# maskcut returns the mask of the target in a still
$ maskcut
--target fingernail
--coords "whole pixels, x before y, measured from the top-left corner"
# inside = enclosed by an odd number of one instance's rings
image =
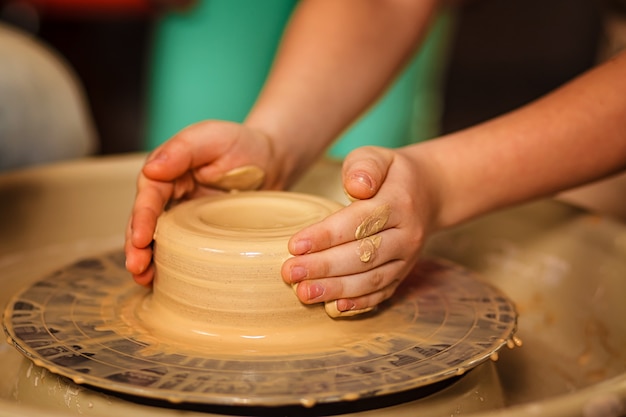
[[[161,162],[166,160],[167,159],[167,155],[163,152],[158,152],[152,156],[146,163],[146,165],[149,164],[151,164],[155,162]]]
[[[356,173],[352,175],[351,175],[350,179],[358,182],[366,186],[369,190],[373,190],[373,185],[369,176],[363,173]]]
[[[307,277],[308,273],[307,269],[301,266],[295,266],[291,268],[290,273],[290,279],[292,283],[297,282]]]
[[[310,284],[307,289],[308,300],[313,300],[318,298],[323,295],[325,291],[324,287],[318,284]]]
[[[305,240],[299,240],[295,242],[294,247],[294,253],[292,253],[296,255],[303,254],[310,252],[312,248],[312,244],[310,240],[309,240],[303,239]]]
[[[352,300],[346,299],[339,299],[341,300],[337,300],[336,305],[337,309],[342,312],[347,311],[353,310],[356,306],[356,305]]]

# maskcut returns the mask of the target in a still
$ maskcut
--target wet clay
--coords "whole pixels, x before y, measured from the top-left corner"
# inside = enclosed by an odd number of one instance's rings
[[[303,305],[280,276],[280,267],[289,256],[287,241],[297,230],[325,218],[342,206],[331,201],[303,194],[263,191],[219,195],[183,202],[165,212],[158,220],[154,246],[155,278],[152,290],[136,285],[126,273],[122,251],[81,261],[55,272],[22,292],[6,307],[4,324],[9,340],[38,365],[76,381],[109,390],[179,402],[258,405],[312,404],[401,392],[452,377],[487,360],[511,338],[516,328],[516,314],[512,305],[499,291],[476,280],[464,269],[437,261],[423,260],[386,303],[374,311],[348,319],[329,316],[357,314],[358,310],[339,314],[335,303]],[[385,222],[372,221],[368,231],[378,230]]]
[[[371,236],[383,230],[389,218],[391,211],[389,204],[385,204],[376,208],[367,218],[365,218],[357,228],[355,232],[355,239],[358,240]]]
[[[374,235],[362,239],[359,241],[358,250],[359,259],[364,263],[367,263],[373,260],[376,254],[377,250],[380,246],[382,240],[382,236],[378,235]]]
[[[281,192],[244,192],[235,194],[215,196],[190,201],[175,207],[159,218],[155,234],[154,261],[156,270],[153,295],[146,305],[148,312],[146,318],[154,317],[168,321],[173,328],[190,327],[176,320],[192,321],[195,328],[201,323],[212,328],[241,329],[287,328],[295,324],[301,325],[312,320],[323,320],[324,310],[319,306],[309,306],[301,303],[282,279],[280,269],[285,260],[290,257],[287,245],[289,238],[304,227],[321,220],[341,208],[340,204],[321,198],[302,194]]]
[[[217,181],[212,184],[214,186],[221,189],[230,191],[231,190],[241,190],[239,191],[255,190],[259,189],[262,185],[265,179],[265,174],[264,170],[257,166],[253,165],[247,165],[241,167],[235,168],[227,172]]]
[[[275,322],[269,310],[262,313],[265,321],[252,318],[215,323],[207,313],[194,318],[191,314],[181,315],[156,300],[151,290],[136,285],[125,270],[123,251],[79,261],[42,279],[15,296],[5,309],[4,324],[9,341],[38,365],[82,383],[119,392],[180,402],[259,405],[310,404],[398,392],[426,385],[461,374],[483,362],[510,340],[516,329],[516,312],[501,292],[475,279],[467,270],[435,260],[420,260],[419,266],[401,285],[392,298],[374,312],[351,319],[332,320],[319,305],[309,311],[311,315],[298,314],[303,321],[289,323],[283,320],[282,306],[275,304],[273,298],[264,298],[265,304],[277,314]],[[255,316],[252,312],[239,305],[241,316]],[[295,299],[288,286],[286,292]],[[225,318],[218,310],[217,317]]]

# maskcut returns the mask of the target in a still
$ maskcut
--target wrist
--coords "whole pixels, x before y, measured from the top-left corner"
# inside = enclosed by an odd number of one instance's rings
[[[462,221],[463,213],[458,210],[459,204],[455,200],[455,185],[450,179],[450,172],[452,168],[447,160],[440,158],[440,153],[445,151],[438,140],[431,140],[397,149],[409,159],[417,171],[414,175],[416,179],[412,183],[413,189],[406,192],[412,192],[422,200],[422,214],[427,224],[428,234],[456,225]]]
[[[266,183],[266,188],[283,189],[295,183],[299,178],[322,154],[327,144],[326,142],[315,137],[315,133],[308,129],[301,127],[307,124],[303,122],[299,123],[290,122],[287,117],[282,117],[278,114],[264,111],[253,110],[244,121],[245,126],[261,135],[267,141],[270,154],[268,177]]]

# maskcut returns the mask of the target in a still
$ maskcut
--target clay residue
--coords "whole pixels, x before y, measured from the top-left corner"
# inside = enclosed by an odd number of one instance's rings
[[[365,218],[355,231],[355,239],[359,240],[373,235],[383,230],[383,229],[389,218],[391,211],[389,204],[385,204],[376,208],[372,213],[372,214]]]
[[[370,236],[360,240],[357,252],[362,263],[366,263],[372,261],[375,257],[377,251],[381,244],[382,236],[378,235]]]
[[[365,263],[372,261],[376,255],[377,249],[381,246],[382,237],[376,234],[383,230],[389,218],[391,211],[389,204],[385,204],[378,207],[372,212],[372,214],[365,218],[357,228],[355,232],[355,239],[359,241],[359,245],[357,251],[360,260]]]
[[[221,189],[230,191],[231,190],[255,190],[261,187],[265,178],[265,171],[259,167],[254,165],[248,165],[236,168],[235,168],[227,172],[218,180],[211,185]]]

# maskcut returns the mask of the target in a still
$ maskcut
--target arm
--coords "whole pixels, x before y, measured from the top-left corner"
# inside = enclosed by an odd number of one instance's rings
[[[381,94],[409,59],[427,30],[430,19],[438,0],[376,0],[372,1],[354,0],[314,0],[302,2],[296,10],[287,29],[270,75],[256,104],[245,121],[245,125],[263,132],[271,138],[279,159],[287,167],[280,173],[289,177],[278,182],[289,184],[305,169],[310,166],[342,131]]]
[[[284,281],[298,284],[298,296],[304,302],[336,301],[337,310],[346,312],[367,309],[390,297],[415,264],[424,239],[435,231],[461,223],[488,212],[544,196],[610,175],[626,168],[626,52],[587,73],[549,95],[516,111],[469,129],[426,142],[395,150],[370,147],[358,149],[348,156],[343,166],[343,181],[347,192],[359,200],[329,218],[294,235],[290,241],[290,250],[294,257],[285,262],[282,271]],[[361,244],[372,236],[358,237],[357,228],[385,207],[388,217],[383,227],[372,231],[378,243],[367,260],[359,259]]]
[[[422,149],[415,147],[411,150],[416,158],[427,154],[440,173],[442,209],[438,215],[437,224],[446,227],[497,209],[540,197],[544,197],[566,189],[608,176],[626,168],[626,52],[532,104],[492,121],[432,143]]]

